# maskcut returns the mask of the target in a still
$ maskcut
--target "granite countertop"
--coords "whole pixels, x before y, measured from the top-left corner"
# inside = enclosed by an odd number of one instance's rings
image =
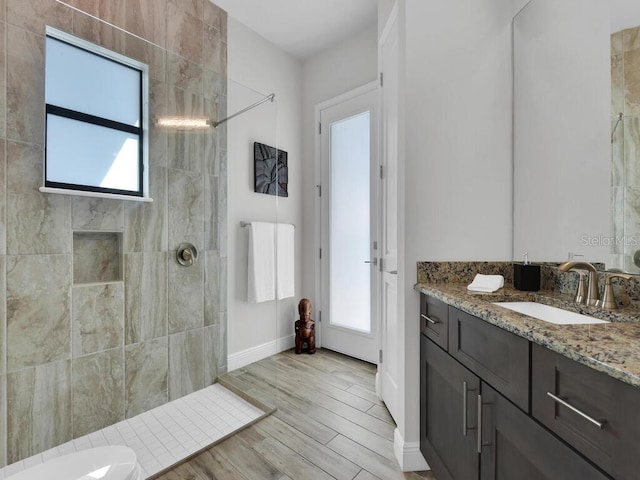
[[[414,288],[418,291],[439,299],[459,309],[592,368],[605,373],[624,382],[640,388],[640,315],[637,309],[622,309],[615,312],[605,312],[593,307],[575,304],[570,296],[552,291],[542,291],[534,293],[522,292],[506,286],[494,293],[478,293],[466,291],[467,283],[417,283]],[[532,300],[610,321],[608,324],[572,325],[556,325],[491,304],[492,302],[509,301],[526,301]]]

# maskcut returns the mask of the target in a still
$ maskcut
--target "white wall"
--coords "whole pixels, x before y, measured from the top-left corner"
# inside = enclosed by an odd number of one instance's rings
[[[350,39],[307,60],[303,65],[302,136],[303,142],[303,259],[303,295],[311,299],[315,307],[320,300],[316,297],[316,282],[315,273],[317,257],[317,249],[318,227],[315,213],[316,189],[315,152],[314,148],[317,129],[314,118],[314,107],[318,104],[373,81],[377,78],[377,25],[373,24],[371,27],[355,35]]]
[[[272,92],[276,94],[276,104],[266,103],[228,122],[228,248],[229,264],[228,349],[230,370],[293,346],[293,323],[297,317],[297,302],[302,295],[302,247],[302,157],[301,140],[302,69],[300,61],[282,51],[230,16],[228,24],[228,112],[234,113]],[[240,228],[240,222],[253,220],[276,221],[296,224],[295,262],[296,266],[296,298],[253,304],[246,302],[248,228]],[[269,196],[253,192],[253,141],[270,144],[288,152],[289,181],[287,198]]]
[[[404,218],[400,233],[403,253],[399,282],[399,321],[404,326],[400,334],[402,345],[400,364],[404,366],[402,384],[404,412],[398,422],[398,430],[405,444],[415,444],[419,439],[419,329],[419,295],[412,288],[416,280],[416,262],[423,260],[510,260],[512,247],[512,201],[511,118],[512,104],[511,29],[512,5],[510,0],[399,0],[400,29],[405,41],[405,120],[404,131],[406,152],[400,160],[400,177]]]
[[[526,7],[514,24],[515,66],[514,71],[516,112],[515,116],[514,229],[514,254],[518,259],[525,250],[533,261],[565,261],[569,251],[584,255],[583,260],[610,263],[611,246],[608,242],[611,233],[611,146],[609,141],[611,106],[611,72],[609,18],[608,2],[597,0],[537,0]]]

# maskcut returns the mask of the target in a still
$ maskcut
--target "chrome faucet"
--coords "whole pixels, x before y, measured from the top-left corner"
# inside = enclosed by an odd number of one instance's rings
[[[597,270],[593,265],[587,262],[579,261],[570,261],[563,263],[558,267],[560,271],[565,272],[577,269],[588,270],[588,284],[586,300],[586,305],[597,306],[599,299],[599,294],[597,278]]]

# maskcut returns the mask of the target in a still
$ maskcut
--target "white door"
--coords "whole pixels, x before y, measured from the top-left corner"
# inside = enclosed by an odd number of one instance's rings
[[[378,145],[377,87],[373,84],[362,88],[324,105],[320,112],[321,223],[321,251],[320,267],[321,303],[320,346],[373,363],[378,361],[379,339],[377,290],[378,280],[377,260],[374,248],[376,228]]]
[[[381,348],[382,352],[376,380],[378,395],[385,403],[392,416],[396,419],[399,408],[399,361],[400,355],[398,333],[399,329],[397,313],[398,307],[398,246],[397,242],[398,188],[398,102],[398,46],[397,23],[394,10],[382,35],[379,47],[381,74],[380,104],[381,108],[381,148],[380,161],[382,168],[380,192],[380,252],[381,272],[380,288],[381,314]]]

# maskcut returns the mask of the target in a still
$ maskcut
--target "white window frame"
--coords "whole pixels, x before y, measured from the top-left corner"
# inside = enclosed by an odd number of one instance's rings
[[[46,144],[43,159],[43,183],[39,190],[44,193],[50,193],[81,196],[129,200],[133,201],[150,202],[154,201],[149,196],[149,78],[148,65],[72,35],[47,25],[46,30],[46,36],[66,43],[84,50],[89,53],[97,55],[132,68],[141,72],[141,145],[142,155],[140,167],[142,171],[140,172],[142,181],[140,194],[116,193],[104,191],[94,191],[98,189],[87,186],[84,190],[82,185],[76,185],[72,188],[62,188],[47,186],[46,173]]]

